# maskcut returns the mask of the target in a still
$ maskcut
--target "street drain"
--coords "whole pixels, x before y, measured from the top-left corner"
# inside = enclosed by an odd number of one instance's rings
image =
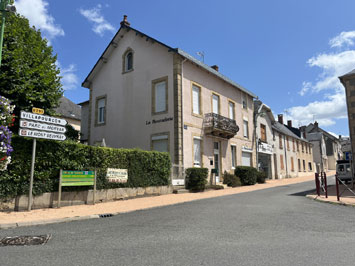
[[[3,246],[21,246],[38,245],[42,245],[46,244],[51,237],[50,233],[49,235],[31,236],[23,236],[7,237],[0,239],[0,247]]]
[[[102,218],[111,217],[114,215],[110,213],[106,214],[100,214],[99,217]]]

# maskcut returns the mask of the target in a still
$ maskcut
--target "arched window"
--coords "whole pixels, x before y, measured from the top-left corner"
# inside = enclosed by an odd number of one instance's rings
[[[123,55],[123,73],[128,72],[133,70],[133,53],[134,53],[132,49],[128,48],[124,54]]]

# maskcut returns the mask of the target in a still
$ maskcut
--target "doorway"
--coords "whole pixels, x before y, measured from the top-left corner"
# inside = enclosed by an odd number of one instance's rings
[[[220,165],[220,143],[218,142],[214,142],[214,165],[217,170],[215,174],[215,178],[217,184],[218,183],[220,182],[220,170],[221,172]]]

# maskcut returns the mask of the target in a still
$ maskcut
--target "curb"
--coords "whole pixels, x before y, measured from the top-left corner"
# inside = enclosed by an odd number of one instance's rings
[[[308,198],[319,202],[331,204],[336,205],[340,205],[344,206],[355,207],[355,204],[346,203],[341,201],[332,201],[320,198],[317,197],[319,196],[311,195],[306,195],[306,198]]]
[[[4,229],[8,229],[20,227],[32,226],[49,224],[60,223],[75,221],[83,220],[94,219],[100,218],[100,215],[95,214],[95,215],[82,216],[70,217],[65,218],[48,220],[40,221],[24,222],[14,223],[4,224],[0,224],[0,230]],[[113,215],[117,215],[118,213],[117,214],[113,214]]]

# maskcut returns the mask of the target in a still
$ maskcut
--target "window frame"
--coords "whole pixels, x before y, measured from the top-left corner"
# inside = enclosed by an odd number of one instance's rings
[[[97,96],[95,99],[95,127],[102,126],[106,125],[107,119],[107,95],[103,95],[101,96]],[[104,120],[103,122],[99,122],[99,111],[98,104],[100,100],[104,100],[104,110],[103,117],[104,115]]]
[[[245,139],[249,139],[249,124],[248,119],[247,121],[244,117],[243,119],[243,136]],[[248,136],[245,136],[245,129],[246,131],[246,135]],[[246,121],[246,126],[245,124]]]
[[[134,50],[131,48],[129,46],[123,54],[122,57],[122,74],[128,73],[133,71],[134,69]],[[132,54],[132,67],[129,69],[126,68],[127,64],[127,58],[128,54],[132,53],[130,54]]]
[[[265,125],[261,123],[260,124],[260,140],[263,142],[267,143],[267,138],[266,129],[266,125]],[[264,134],[264,139],[263,137]]]
[[[192,138],[192,167],[196,167],[201,168],[203,167],[203,138],[201,136],[193,135]],[[200,165],[195,165],[195,150],[194,148],[195,140],[198,140],[200,143]]]
[[[201,119],[203,111],[202,110],[202,86],[194,82],[192,82],[191,85],[191,113],[193,116],[200,117]],[[193,95],[194,87],[198,89],[199,91],[198,95],[199,113],[194,113],[194,108],[193,99],[194,93]]]
[[[220,95],[214,92],[212,92],[211,99],[211,111],[213,114],[214,112],[213,107],[213,103],[214,97],[217,97],[218,101],[217,103],[218,105],[218,113],[214,113],[217,114],[220,115],[221,113],[221,99]]]
[[[241,102],[242,106],[242,109],[247,110],[248,108],[248,101],[246,93],[242,92]],[[245,106],[244,104],[245,102]]]
[[[284,159],[282,154],[280,154],[280,169],[283,170],[284,170],[284,166],[285,168],[284,163]]]
[[[235,169],[237,165],[237,145],[233,144],[230,145],[231,149],[231,169]],[[234,155],[234,161],[233,158],[233,153]],[[234,149],[234,154],[233,151],[233,147]],[[234,163],[234,167],[233,165]]]
[[[290,157],[291,161],[291,171],[294,172],[294,162],[293,157]]]
[[[152,115],[155,115],[164,114],[168,113],[168,102],[169,98],[168,91],[168,76],[167,76],[152,80],[152,89],[151,93],[152,97],[152,103],[151,101],[152,107],[152,111],[151,109]],[[156,85],[162,82],[165,82],[165,110],[157,112],[156,111]]]
[[[157,140],[155,140],[152,138],[157,137],[167,136],[167,152],[170,153],[170,132],[163,132],[159,133],[151,134],[150,139],[150,150],[153,151],[154,151],[153,148],[153,142]],[[158,140],[160,139],[156,139]]]
[[[229,99],[228,102],[228,115],[229,119],[236,120],[236,116],[235,107],[236,106],[235,102]],[[233,107],[232,110],[232,114],[230,111],[230,107],[231,103]],[[231,117],[231,113],[233,117],[232,119]]]
[[[279,148],[282,149],[283,149],[283,142],[282,144],[283,138],[281,133],[279,133]]]

